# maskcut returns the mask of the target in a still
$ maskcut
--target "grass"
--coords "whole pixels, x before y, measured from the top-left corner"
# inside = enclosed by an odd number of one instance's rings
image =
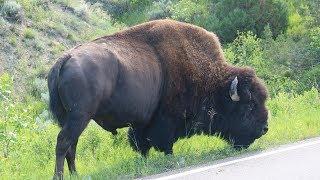
[[[24,37],[28,39],[34,39],[36,35],[35,31],[29,28],[26,28],[24,32]]]
[[[320,135],[320,104],[319,93],[315,88],[301,95],[297,95],[281,93],[268,101],[268,106],[271,114],[270,123],[270,129],[267,135],[258,140],[246,150],[240,151],[235,151],[229,144],[217,137],[201,135],[193,137],[189,139],[181,139],[174,146],[174,156],[167,156],[152,149],[149,158],[144,158],[130,148],[127,139],[126,133],[127,129],[122,129],[117,136],[113,136],[94,123],[90,123],[88,127],[80,138],[77,153],[77,165],[79,173],[79,178],[105,179],[126,178],[131,178],[144,176],[211,161],[248,152],[261,150],[279,145]],[[59,128],[52,123],[51,117],[47,110],[46,100],[47,101],[46,93],[43,93],[36,98],[33,96],[28,97],[23,101],[18,103],[14,102],[14,98],[12,91],[12,87],[14,79],[5,73],[0,78],[0,90],[1,94],[0,101],[0,142],[1,146],[0,157],[0,176],[4,179],[38,179],[51,178],[53,173],[55,156],[54,155],[56,138]],[[35,88],[45,92],[40,79],[34,82]],[[67,167],[65,167],[66,177],[69,177]]]

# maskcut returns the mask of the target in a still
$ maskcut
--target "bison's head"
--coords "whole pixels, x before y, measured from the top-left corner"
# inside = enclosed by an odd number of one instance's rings
[[[268,125],[267,121],[268,117],[268,112],[266,108],[265,103],[267,96],[267,91],[263,83],[253,74],[249,76],[247,75],[242,76],[238,75],[230,77],[226,82],[215,95],[212,102],[214,113],[209,111],[209,118],[211,118],[210,129],[212,129],[214,133],[219,133],[227,140],[233,144],[235,148],[246,148],[258,138],[267,133],[268,129]]]

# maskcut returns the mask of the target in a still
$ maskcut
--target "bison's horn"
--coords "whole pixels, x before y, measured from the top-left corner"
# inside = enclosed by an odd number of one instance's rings
[[[239,101],[240,99],[240,98],[237,92],[238,79],[239,78],[235,77],[231,84],[229,92],[230,98],[234,101]]]

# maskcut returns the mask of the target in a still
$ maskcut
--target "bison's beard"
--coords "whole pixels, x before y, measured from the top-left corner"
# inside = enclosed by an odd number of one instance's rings
[[[247,136],[237,136],[235,137],[234,137],[229,140],[232,144],[235,149],[238,149],[247,148],[254,142],[256,138],[255,137]]]
[[[210,120],[209,127],[209,131],[205,131],[205,134],[212,135],[218,135],[223,139],[230,143],[233,147],[237,149],[247,148],[258,138],[262,136],[260,135],[258,136],[254,134],[247,134],[243,132],[248,132],[248,130],[244,129],[240,131],[239,129],[235,130],[234,128],[235,128],[232,122],[228,121],[217,114],[216,114],[214,118]]]
[[[214,136],[218,136],[224,139],[228,142],[236,149],[248,148],[254,141],[262,136],[262,134],[255,131],[260,132],[260,124],[254,124],[247,123],[249,124],[240,123],[233,117],[226,117],[220,114],[216,109],[214,105],[206,102],[213,102],[212,100],[210,101],[204,101],[201,105],[197,107],[198,109],[197,113],[189,118],[188,115],[186,121],[181,122],[186,124],[182,126],[187,128],[175,135],[180,136],[177,138],[183,138],[187,137],[188,138],[194,135],[203,133],[207,135]],[[239,122],[249,122],[253,121],[246,116],[247,120],[248,121],[242,120]]]

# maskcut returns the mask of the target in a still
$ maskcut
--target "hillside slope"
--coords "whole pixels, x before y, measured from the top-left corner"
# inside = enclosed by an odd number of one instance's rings
[[[0,74],[5,71],[9,72],[15,76],[15,83],[17,90],[24,91],[24,86],[35,76],[42,77],[45,73],[48,65],[52,64],[55,59],[65,50],[79,43],[87,41],[103,35],[109,34],[120,29],[122,25],[113,24],[110,17],[106,12],[102,10],[98,4],[94,5],[90,5],[81,0],[80,1],[74,0],[55,0],[51,1],[47,0],[19,0],[17,1],[8,1],[0,2]]]

